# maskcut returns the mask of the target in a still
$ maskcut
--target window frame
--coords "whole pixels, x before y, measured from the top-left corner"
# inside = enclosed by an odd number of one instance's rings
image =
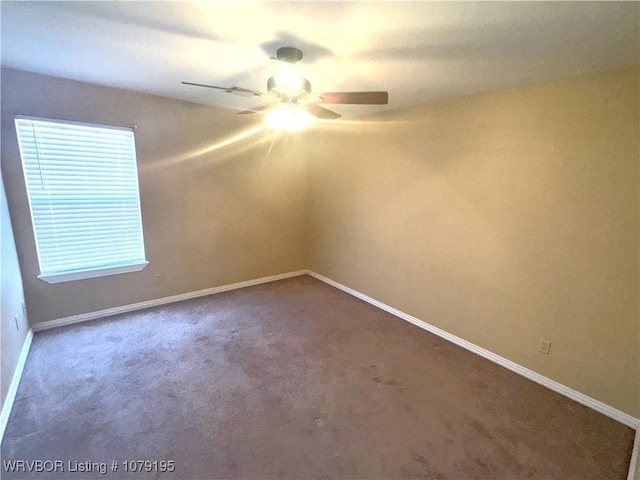
[[[39,271],[37,278],[49,284],[53,284],[134,272],[143,270],[149,263],[146,257],[146,251],[144,237],[144,224],[142,220],[142,205],[138,171],[137,152],[135,138],[136,124],[134,127],[75,121],[18,114],[14,116],[14,123],[25,187],[37,258]],[[46,122],[57,124],[64,124],[106,129],[130,131],[132,135],[135,175],[140,225],[140,239],[144,260],[116,266],[104,266],[72,270],[64,272],[43,274],[39,242],[37,236],[30,191],[26,171],[25,161],[22,152],[22,147],[17,120],[26,120]]]

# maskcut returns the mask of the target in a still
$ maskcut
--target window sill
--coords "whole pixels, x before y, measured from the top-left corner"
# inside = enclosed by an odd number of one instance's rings
[[[43,281],[52,284],[74,281],[79,280],[120,274],[140,271],[148,265],[148,260],[137,264],[114,267],[96,269],[57,274],[39,275],[38,278]]]

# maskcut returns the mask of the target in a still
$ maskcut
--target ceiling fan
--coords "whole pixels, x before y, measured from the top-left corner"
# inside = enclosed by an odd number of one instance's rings
[[[266,123],[277,129],[284,128],[289,131],[303,129],[310,125],[314,118],[325,120],[333,120],[341,117],[341,115],[320,105],[321,104],[342,104],[383,105],[388,103],[388,93],[383,91],[313,93],[309,80],[303,77],[300,68],[296,65],[303,57],[302,51],[293,47],[280,47],[276,53],[276,58],[272,58],[276,74],[268,79],[266,94],[257,90],[235,86],[229,87],[223,87],[182,81],[182,84],[216,89],[229,93],[247,97],[259,97],[267,102],[250,109],[239,112],[239,114],[250,114],[260,112],[267,112]]]

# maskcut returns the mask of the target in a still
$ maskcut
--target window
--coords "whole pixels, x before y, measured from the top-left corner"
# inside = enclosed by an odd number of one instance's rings
[[[40,267],[39,278],[50,283],[54,283],[142,270],[148,263],[145,258],[133,129],[117,127],[23,117],[15,119]]]

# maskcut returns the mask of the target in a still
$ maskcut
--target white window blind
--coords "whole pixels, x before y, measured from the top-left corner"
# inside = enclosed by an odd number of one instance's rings
[[[147,264],[145,258],[133,129],[39,119],[26,117],[16,117],[16,126],[26,182],[42,279],[52,283],[139,270]]]

